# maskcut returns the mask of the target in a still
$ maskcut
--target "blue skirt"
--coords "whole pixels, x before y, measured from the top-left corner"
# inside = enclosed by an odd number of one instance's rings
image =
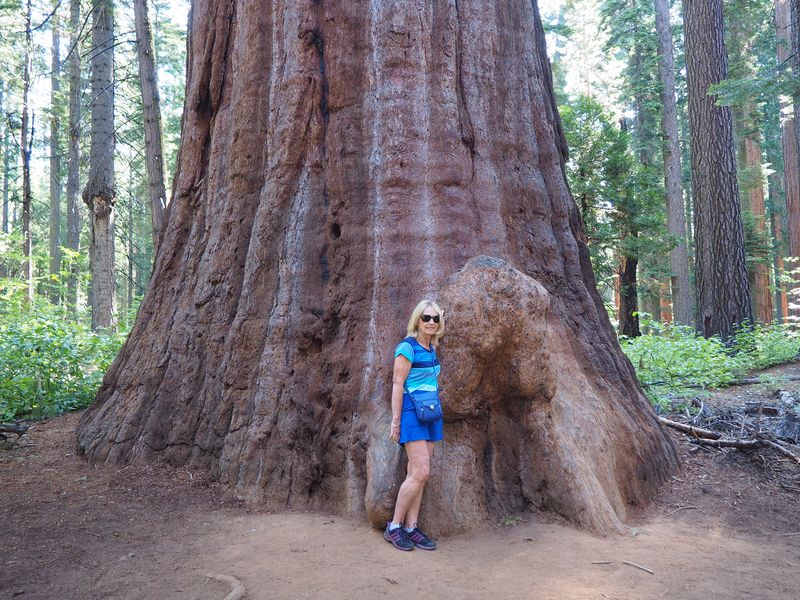
[[[402,445],[407,442],[425,440],[434,442],[443,440],[443,418],[431,423],[420,423],[417,418],[409,395],[404,393],[401,417],[400,434],[399,443]]]

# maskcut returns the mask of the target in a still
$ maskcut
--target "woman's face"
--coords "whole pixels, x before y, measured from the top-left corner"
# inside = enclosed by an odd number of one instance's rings
[[[432,336],[437,332],[441,318],[434,308],[430,307],[426,307],[423,312],[418,322],[418,330],[424,334]]]

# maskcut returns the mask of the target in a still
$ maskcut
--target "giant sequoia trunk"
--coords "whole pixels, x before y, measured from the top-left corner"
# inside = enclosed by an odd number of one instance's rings
[[[449,331],[442,346],[446,441],[438,447],[422,509],[432,530],[442,533],[534,506],[557,511],[585,527],[604,532],[618,530],[630,506],[646,501],[676,465],[676,454],[635,380],[633,369],[620,350],[595,287],[578,212],[561,171],[565,153],[538,13],[530,2],[278,2],[196,0],[190,20],[188,87],[178,174],[151,283],[130,336],[78,428],[79,447],[90,459],[118,462],[160,460],[206,468],[235,494],[261,506],[324,509],[368,517],[376,524],[387,516],[402,476],[402,452],[388,437],[392,352],[412,307],[423,296],[437,296],[445,308]]]

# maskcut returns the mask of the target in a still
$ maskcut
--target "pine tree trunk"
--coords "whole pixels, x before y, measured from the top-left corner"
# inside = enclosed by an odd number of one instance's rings
[[[22,232],[23,236],[23,277],[27,285],[27,301],[32,304],[34,297],[31,216],[31,206],[32,198],[30,164],[33,136],[29,100],[31,81],[31,61],[32,43],[31,20],[31,1],[27,0],[25,16],[25,40],[23,74],[23,99],[21,125],[21,141],[20,146],[22,162],[23,176],[22,194],[23,198]]]
[[[361,515],[379,525],[392,505],[403,470],[402,449],[388,438],[392,350],[404,334],[407,316],[420,297],[436,296],[444,307],[449,329],[441,347],[446,439],[438,448],[421,508],[433,532],[455,531],[536,506],[556,512],[593,531],[620,531],[629,507],[646,502],[677,464],[674,448],[636,382],[633,368],[621,351],[596,289],[579,214],[564,179],[565,142],[556,109],[542,26],[535,2],[427,2],[269,3],[196,0],[190,27],[187,93],[177,177],[152,278],[131,334],[78,428],[78,446],[90,459],[117,462],[160,460],[207,469],[233,493],[261,506],[318,509]]]
[[[762,237],[766,237],[765,206],[764,188],[761,173],[761,150],[758,141],[752,136],[745,137],[746,166],[750,169],[758,172],[758,177],[748,192],[750,208],[755,219],[756,232]],[[764,256],[755,262],[753,269],[753,296],[755,307],[755,318],[757,322],[764,324],[771,324],[773,319],[773,309],[770,284],[768,257]]]
[[[659,54],[659,71],[662,87],[662,128],[664,136],[663,147],[668,232],[678,240],[677,246],[670,251],[672,311],[675,322],[682,325],[691,326],[693,322],[693,310],[692,305],[683,197],[681,187],[681,166],[675,88],[675,73],[672,31],[670,23],[670,0],[655,0],[655,20],[658,38]]]
[[[114,327],[115,321],[115,288],[114,223],[115,214],[114,159],[113,26],[113,10],[111,0],[100,0],[94,7],[92,17],[91,88],[92,92],[91,119],[90,167],[88,179],[83,192],[83,199],[89,208],[91,239],[89,252],[92,276],[91,292],[92,322],[93,329]]]
[[[725,79],[727,75],[727,58],[723,37],[722,0],[683,0],[692,169],[692,184],[695,220],[696,289],[699,319],[696,327],[705,336],[719,335],[724,341],[731,337],[737,325],[753,323],[744,246],[744,236],[735,161],[731,108],[715,106],[715,97],[708,94],[709,86]]]
[[[50,285],[50,301],[54,304],[60,303],[60,285],[57,285],[61,271],[61,237],[60,233],[61,215],[61,166],[59,145],[60,129],[59,109],[60,101],[60,37],[58,17],[54,14],[51,18],[52,37],[51,60],[51,112],[50,135],[50,204],[49,227],[49,270],[51,278]]]
[[[151,27],[148,12],[147,0],[133,0],[142,98],[144,113],[145,150],[152,223],[154,254],[157,250],[160,232],[162,228],[163,214],[166,203],[166,193],[164,179],[162,132],[159,95],[157,84],[157,73]]]
[[[77,310],[78,300],[78,286],[79,266],[76,257],[80,251],[80,121],[80,94],[81,88],[79,39],[80,17],[80,0],[70,0],[70,53],[68,61],[69,67],[69,142],[66,190],[67,202],[67,247],[72,251],[67,286],[67,303],[73,310]]]

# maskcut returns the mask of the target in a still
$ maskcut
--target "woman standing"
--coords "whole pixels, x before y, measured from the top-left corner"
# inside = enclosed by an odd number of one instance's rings
[[[412,312],[407,328],[407,337],[396,347],[393,372],[391,429],[389,437],[404,446],[408,457],[407,475],[398,492],[393,519],[387,525],[383,538],[401,550],[411,550],[415,547],[425,550],[434,550],[437,544],[418,529],[417,523],[424,487],[429,475],[431,459],[435,442],[442,440],[442,418],[430,423],[422,423],[418,419],[409,394],[418,391],[437,391],[440,368],[435,348],[444,331],[443,312],[437,304],[429,300],[422,300]]]

